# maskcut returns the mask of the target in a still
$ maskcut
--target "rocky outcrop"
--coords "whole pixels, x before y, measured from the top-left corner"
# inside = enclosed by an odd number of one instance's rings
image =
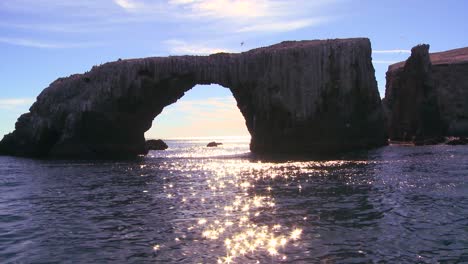
[[[460,137],[456,138],[451,138],[445,143],[448,145],[467,145],[468,143],[468,139],[463,137]]]
[[[166,106],[175,102],[196,84],[219,84],[231,90],[244,117],[251,136],[250,149],[257,153],[316,153],[335,152],[379,146],[386,144],[382,110],[371,61],[371,47],[368,39],[335,39],[337,40],[291,41],[238,54],[221,53],[208,56],[182,56],[121,60],[94,67],[88,72],[56,80],[38,96],[30,111],[19,118],[14,132],[4,137],[0,144],[0,152],[13,155],[93,158],[97,157],[132,156],[146,153],[144,134],[152,125],[152,121]]]
[[[433,65],[433,78],[435,83],[441,116],[446,128],[446,136],[468,137],[468,48],[458,49],[443,52],[430,54]]]
[[[155,140],[147,140],[146,142],[146,146],[148,150],[164,150],[168,148],[168,146],[163,140],[159,139]]]
[[[386,92],[384,102],[390,140],[414,140],[423,142],[430,138],[439,138],[443,136],[468,136],[468,48],[452,50],[443,52],[429,54],[429,45],[419,45],[412,49],[412,54],[406,62],[401,62],[390,66],[387,72]]]
[[[434,83],[432,77],[432,65],[429,56],[429,45],[418,45],[412,49],[411,55],[406,62],[403,67],[395,68],[394,66],[390,66],[387,76],[385,103],[388,110],[388,132],[391,140],[411,140],[422,141],[426,138],[439,137],[443,135],[443,131]]]
[[[207,147],[217,147],[219,145],[223,145],[223,143],[214,142],[213,140],[213,142],[209,142],[207,145]]]

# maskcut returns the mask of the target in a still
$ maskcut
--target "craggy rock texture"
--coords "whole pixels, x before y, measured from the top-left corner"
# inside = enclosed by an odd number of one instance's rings
[[[413,48],[410,58],[405,62],[401,62],[390,66],[387,75],[387,82],[384,103],[390,140],[423,140],[443,136],[468,136],[468,48],[459,49],[429,54],[429,45],[420,45]]]
[[[146,153],[144,134],[152,125],[152,121],[166,106],[175,102],[196,84],[219,84],[231,90],[245,119],[247,127],[252,137],[250,147],[255,153],[310,153],[319,154],[381,146],[386,142],[383,124],[383,114],[371,60],[371,48],[369,39],[335,39],[337,40],[291,41],[238,54],[221,53],[208,56],[183,56],[122,60],[95,67],[89,72],[58,79],[40,94],[28,113],[19,118],[14,132],[5,136],[0,145],[0,151],[7,154],[29,156],[107,158],[117,156],[130,157]]]
[[[440,137],[443,135],[443,131],[434,83],[432,77],[432,66],[429,55],[429,45],[420,45],[413,48],[410,56],[403,67],[395,69],[392,65],[387,73],[387,78],[385,103],[388,108],[388,131],[390,139],[395,140],[424,140],[425,138]]]
[[[433,65],[433,77],[437,91],[439,106],[442,118],[447,129],[445,135],[449,136],[468,137],[468,48],[464,48],[431,54],[431,58]]]

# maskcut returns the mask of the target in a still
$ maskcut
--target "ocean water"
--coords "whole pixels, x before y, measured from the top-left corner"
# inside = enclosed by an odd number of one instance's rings
[[[250,154],[248,148],[248,138],[224,138],[222,147],[206,148],[207,139],[168,140],[169,149],[165,151],[151,151],[149,155],[132,161],[67,161],[35,160],[11,157],[0,157],[0,263],[373,263],[468,263],[468,146],[426,146],[422,147],[390,146],[363,152],[350,153],[326,160],[276,158],[267,159]]]

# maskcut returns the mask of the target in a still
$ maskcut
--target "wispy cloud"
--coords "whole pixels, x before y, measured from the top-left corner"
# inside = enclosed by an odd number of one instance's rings
[[[372,60],[373,63],[380,64],[392,64],[397,63],[400,61],[388,60]]]
[[[290,31],[313,26],[333,20],[335,18],[324,16],[320,14],[321,7],[334,4],[338,0],[321,0],[317,1],[295,0],[260,0],[256,1],[236,0],[170,0],[163,4],[152,1],[144,0],[114,0],[115,4],[123,9],[139,15],[150,15],[156,12],[163,16],[163,14],[172,14],[165,19],[184,21],[190,20],[206,22],[216,20],[218,24],[224,31],[229,30],[233,32],[279,32]]]
[[[286,22],[274,22],[270,23],[258,24],[247,26],[241,28],[236,32],[260,32],[258,31],[265,32],[283,32],[295,30],[307,27],[314,26],[327,22],[330,18],[315,18],[311,19],[294,20]]]
[[[102,45],[102,43],[84,42],[65,43],[57,42],[51,42],[32,39],[14,38],[0,37],[0,43],[4,43],[17,46],[30,47],[35,48],[56,49],[79,48],[84,48],[100,46]]]
[[[154,120],[154,125],[146,134],[150,137],[165,137],[204,136],[249,135],[245,125],[245,120],[236,105],[236,100],[232,97],[218,97],[216,98],[208,98],[201,100],[182,100],[172,105],[165,108],[161,115]]]
[[[407,53],[411,53],[411,50],[401,49],[393,49],[391,50],[373,50],[372,53],[379,54],[398,54]]]
[[[15,20],[0,19],[0,26],[4,29],[20,30],[10,37],[6,36],[1,37],[0,42],[29,47],[56,49],[61,48],[77,48],[101,46],[98,42],[103,37],[95,32],[106,31],[106,36],[115,36],[129,30],[134,30],[135,26],[140,28],[159,26],[162,21],[168,28],[174,26],[174,31],[169,30],[161,34],[166,34],[165,38],[178,39],[183,34],[185,39],[196,30],[203,39],[222,38],[216,35],[220,32],[225,36],[236,39],[244,39],[255,34],[263,34],[287,32],[315,26],[337,19],[322,11],[345,0],[260,0],[256,1],[240,0],[166,0],[162,1],[146,0],[112,0],[102,1],[88,0],[74,1],[52,0],[1,0],[0,5],[0,10],[15,14],[25,19]],[[215,47],[207,46],[203,43],[199,45],[189,44],[179,41],[172,41],[169,52],[173,54],[205,54],[226,51],[225,47]],[[77,42],[69,43],[61,43],[53,40],[63,39],[60,33],[66,33],[70,34],[79,33]],[[38,39],[30,36],[38,36],[38,34],[51,33],[46,39]]]
[[[378,54],[379,59],[374,59],[371,61],[375,64],[385,64],[389,65],[392,64],[397,63],[404,60],[404,58],[406,55],[411,53],[411,50],[403,49],[389,49],[387,50],[372,50],[373,55],[374,54]]]
[[[0,99],[0,109],[5,110],[12,110],[21,107],[23,107],[31,105],[35,100],[34,98],[2,98],[4,99]]]
[[[69,23],[67,22],[58,24],[36,23],[27,23],[5,22],[0,22],[0,27],[5,28],[11,28],[28,31],[35,31],[61,33],[84,33],[110,31],[115,29],[115,26],[106,23],[102,23],[94,22],[96,23],[86,22],[79,22]]]
[[[173,39],[171,40],[167,40],[162,43],[167,46],[170,53],[170,54],[185,55],[205,55],[217,53],[222,52],[230,52],[228,49],[218,48],[208,46],[208,45],[196,43],[190,43],[190,44],[184,41],[180,40]]]
[[[181,110],[192,113],[200,113],[199,110],[212,108],[221,109],[234,109],[240,111],[236,107],[236,100],[232,97],[213,97],[199,100],[184,100],[177,103],[177,105]],[[205,116],[210,113],[203,113],[203,116]]]
[[[134,1],[128,0],[114,0],[114,3],[121,7],[122,8],[128,10],[132,10],[138,8],[139,8],[140,4]]]
[[[257,1],[233,0],[197,0],[193,1],[181,0],[183,1],[178,0],[174,1],[169,1],[170,4],[175,5],[181,5],[195,16],[203,17],[222,18],[235,18],[239,19],[244,18],[251,18],[268,16],[268,12],[271,11],[272,1],[261,0]]]

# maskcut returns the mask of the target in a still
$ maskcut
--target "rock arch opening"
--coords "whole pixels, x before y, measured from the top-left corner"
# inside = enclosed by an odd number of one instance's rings
[[[145,132],[145,139],[151,139],[200,138],[211,138],[235,136],[250,136],[245,124],[245,120],[237,106],[237,102],[228,88],[214,84],[209,85],[196,85],[188,91],[176,102],[165,107],[161,113],[154,118],[151,128]]]

